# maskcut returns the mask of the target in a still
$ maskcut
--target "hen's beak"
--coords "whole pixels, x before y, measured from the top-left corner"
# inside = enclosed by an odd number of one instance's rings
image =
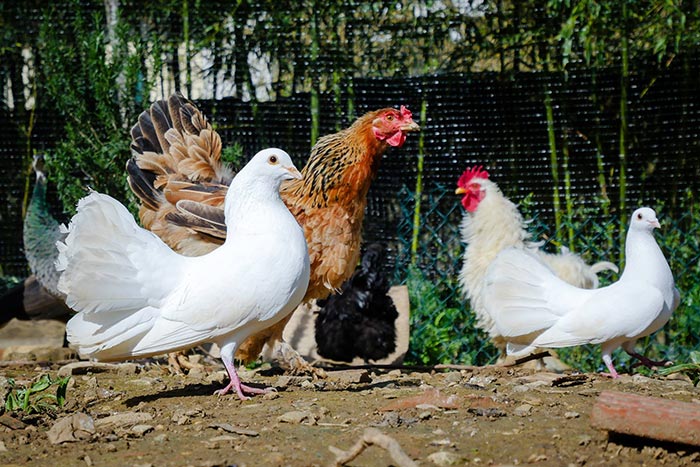
[[[455,194],[464,194],[466,193],[466,189],[462,187],[458,187],[455,191]]]
[[[293,166],[289,167],[285,167],[285,168],[291,175],[294,179],[299,179],[297,180],[303,179],[303,176],[300,171]]]
[[[400,127],[401,131],[406,132],[420,131],[420,126],[416,123],[413,121],[410,122],[405,124]]]

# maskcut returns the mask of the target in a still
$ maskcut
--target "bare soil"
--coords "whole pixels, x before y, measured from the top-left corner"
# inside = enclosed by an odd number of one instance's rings
[[[689,402],[700,403],[700,390],[684,377],[667,378],[624,375],[618,381],[592,374],[571,377],[525,369],[485,367],[458,371],[417,371],[409,369],[361,369],[330,371],[324,380],[283,375],[279,369],[266,365],[254,371],[242,370],[242,379],[252,385],[276,387],[277,392],[242,402],[234,395],[218,397],[211,394],[227,380],[219,361],[207,357],[196,357],[197,366],[187,375],[172,375],[164,359],[73,369],[65,406],[53,415],[6,414],[0,418],[0,465],[106,466],[333,466],[337,455],[329,447],[348,451],[370,427],[398,442],[403,452],[420,465],[507,465],[530,464],[541,466],[594,465],[688,465],[700,462],[698,448],[653,442],[647,439],[615,436],[591,427],[589,416],[598,395],[606,389]],[[24,385],[44,372],[55,377],[63,366],[73,363],[59,348],[5,348],[0,363],[0,375]],[[371,445],[347,465],[360,466],[398,465],[384,448]],[[49,434],[56,423],[75,414],[86,414],[62,435],[75,440],[52,444]]]

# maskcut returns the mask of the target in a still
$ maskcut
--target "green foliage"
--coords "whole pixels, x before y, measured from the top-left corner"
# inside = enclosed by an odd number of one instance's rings
[[[676,373],[685,373],[690,377],[694,385],[697,386],[700,381],[700,351],[692,351],[689,356],[692,363],[685,363],[671,366],[659,370],[659,374],[664,376]]]
[[[411,307],[410,326],[410,339],[407,363],[424,364],[450,363],[473,364],[485,363],[493,352],[484,335],[474,327],[475,315],[466,307],[456,306],[448,304],[443,289],[437,284],[426,277],[418,268],[411,266],[409,269],[407,283]]]
[[[10,389],[5,398],[5,410],[9,412],[20,411],[27,414],[38,413],[52,413],[64,405],[66,398],[66,393],[67,387],[70,377],[65,377],[53,379],[47,374],[43,374],[38,379],[31,383],[26,387],[18,387],[13,379],[8,379],[8,384]],[[49,393],[46,391],[55,386],[55,393]]]
[[[110,32],[105,29],[106,20],[101,10],[90,13],[89,9],[81,8],[80,0],[75,0],[70,14],[64,13],[63,23],[68,27],[56,28],[56,22],[63,12],[56,10],[48,11],[40,30],[41,79],[54,106],[65,120],[63,138],[51,152],[47,160],[52,177],[67,212],[73,212],[77,201],[86,194],[88,187],[123,200],[128,191],[124,171],[124,164],[129,155],[129,126],[135,122],[150,88],[144,69],[145,47],[123,23],[118,23]]]

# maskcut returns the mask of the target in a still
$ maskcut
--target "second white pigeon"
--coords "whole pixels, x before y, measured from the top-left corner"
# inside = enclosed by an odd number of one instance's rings
[[[77,213],[71,221],[65,243],[58,242],[59,254],[56,268],[62,272],[58,288],[67,295],[67,305],[80,312],[67,323],[67,338],[83,357],[112,360],[151,356],[188,348],[211,341],[220,346],[222,359],[230,377],[230,384],[215,393],[223,395],[233,389],[241,399],[265,390],[242,385],[232,361],[236,348],[249,336],[275,323],[294,310],[301,301],[308,286],[310,268],[306,242],[301,228],[279,197],[279,188],[283,181],[302,177],[285,151],[272,148],[258,152],[234,179],[225,198],[225,218],[228,234],[223,245],[210,253],[199,257],[185,257],[174,252],[154,234],[138,226],[126,208],[109,196],[93,192],[79,202]]]
[[[567,284],[529,253],[520,249],[510,248],[501,252],[487,271],[485,303],[493,317],[498,330],[508,341],[508,354],[522,357],[538,348],[561,348],[591,343],[602,345],[602,358],[612,377],[619,377],[612,362],[611,352],[622,345],[624,350],[648,367],[662,363],[652,361],[634,351],[635,341],[656,331],[667,323],[680,301],[680,295],[674,284],[672,272],[653,235],[653,230],[660,227],[655,212],[649,208],[640,208],[633,212],[625,244],[626,266],[619,280],[609,286],[593,290],[580,289]]]

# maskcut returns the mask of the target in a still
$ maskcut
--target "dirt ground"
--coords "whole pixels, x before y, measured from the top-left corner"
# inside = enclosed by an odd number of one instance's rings
[[[688,465],[700,462],[700,452],[687,446],[657,443],[641,438],[625,438],[595,429],[590,424],[590,412],[601,391],[612,390],[700,404],[700,391],[685,377],[666,378],[623,375],[618,381],[594,374],[570,377],[520,368],[479,368],[456,371],[418,371],[407,369],[363,369],[328,371],[325,380],[283,375],[277,368],[267,366],[240,373],[243,380],[254,385],[275,387],[277,392],[243,401],[232,395],[218,397],[211,394],[225,382],[223,368],[214,358],[196,357],[197,366],[187,375],[171,374],[164,358],[118,364],[82,366],[53,345],[41,348],[25,346],[20,333],[11,332],[15,341],[1,353],[0,376],[25,384],[44,372],[53,376],[72,373],[65,406],[52,416],[4,414],[0,419],[0,465],[105,466],[333,466],[338,454],[330,449],[350,450],[369,428],[396,441],[403,452],[420,465],[508,465],[531,464],[540,466],[595,465]],[[372,444],[347,465],[358,466],[400,465],[385,448]],[[10,342],[6,334],[0,348]]]

